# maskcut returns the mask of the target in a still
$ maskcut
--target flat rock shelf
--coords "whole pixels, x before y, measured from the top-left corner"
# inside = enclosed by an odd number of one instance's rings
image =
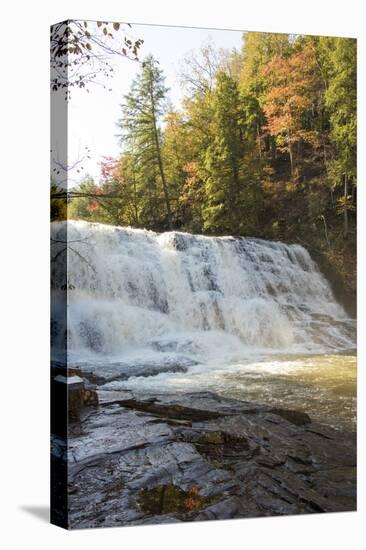
[[[281,409],[221,397],[211,392],[200,392],[180,394],[152,394],[127,391],[108,391],[97,389],[99,406],[82,408],[78,419],[69,422],[69,436],[67,449],[60,437],[53,435],[53,461],[68,461],[68,508],[70,528],[83,528],[193,521],[326,512],[349,511],[356,509],[356,437],[354,433],[313,422],[307,414],[293,410]]]

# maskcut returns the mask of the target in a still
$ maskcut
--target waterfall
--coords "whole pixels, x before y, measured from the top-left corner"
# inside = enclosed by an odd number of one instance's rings
[[[126,227],[117,227],[80,221],[52,223],[52,265],[54,351],[67,340],[68,351],[76,357],[130,356],[135,353],[186,358],[198,361],[218,360],[261,351],[298,353],[340,350],[354,347],[353,323],[335,300],[329,285],[303,246],[253,238],[209,237],[178,232],[158,233]],[[58,297],[65,293],[65,285],[60,274],[67,260],[67,328],[60,319]]]

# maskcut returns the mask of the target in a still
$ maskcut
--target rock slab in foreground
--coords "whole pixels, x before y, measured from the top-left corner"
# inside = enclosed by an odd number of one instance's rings
[[[336,431],[329,427],[312,422],[306,414],[222,398],[209,392],[178,395],[137,395],[130,392],[115,392],[99,391],[99,408],[85,409],[77,426],[70,425],[71,433],[68,446],[68,503],[70,528],[113,526],[324,512],[356,510],[356,461],[355,434]],[[62,447],[55,444],[54,449],[59,449],[58,461],[64,458]]]

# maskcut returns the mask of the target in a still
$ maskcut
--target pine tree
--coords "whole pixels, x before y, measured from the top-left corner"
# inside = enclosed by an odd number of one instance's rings
[[[257,172],[254,166],[252,172],[248,172],[248,156],[251,152],[245,140],[246,136],[245,120],[237,84],[231,77],[222,72],[217,75],[217,82],[212,101],[214,113],[213,122],[214,139],[206,151],[205,164],[207,175],[205,188],[206,192],[206,203],[203,211],[205,223],[203,228],[212,232],[233,232],[237,234],[243,231],[248,231],[249,221],[247,208],[249,195],[258,187]]]
[[[333,189],[342,189],[342,195],[338,201],[338,209],[344,218],[344,237],[347,237],[349,229],[348,225],[348,213],[354,209],[351,190],[356,184],[356,163],[357,115],[356,56],[356,39],[334,38],[333,45],[329,58],[329,85],[325,95],[326,105],[329,113],[330,125],[330,140],[334,148],[333,156],[328,165],[330,178]]]
[[[132,84],[130,92],[124,97],[125,101],[122,106],[123,116],[118,125],[122,131],[122,140],[130,151],[136,153],[136,164],[141,176],[141,184],[144,188],[149,199],[151,214],[155,211],[161,195],[161,190],[165,205],[166,213],[166,226],[172,230],[172,213],[169,187],[167,181],[162,153],[162,133],[159,123],[165,111],[165,105],[167,89],[164,84],[163,72],[158,68],[158,63],[151,55],[144,60],[141,71]]]

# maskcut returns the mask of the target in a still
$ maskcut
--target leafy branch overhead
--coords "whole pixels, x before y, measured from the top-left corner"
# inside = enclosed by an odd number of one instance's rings
[[[97,84],[106,89],[105,79],[113,76],[114,69],[111,60],[115,57],[123,57],[135,61],[139,61],[139,49],[143,43],[143,39],[135,39],[127,34],[132,25],[102,21],[92,22],[71,20],[53,25],[51,29],[50,52],[51,74],[51,90],[55,92],[61,89],[65,91],[65,99],[70,98],[72,88],[86,88],[91,84]]]

